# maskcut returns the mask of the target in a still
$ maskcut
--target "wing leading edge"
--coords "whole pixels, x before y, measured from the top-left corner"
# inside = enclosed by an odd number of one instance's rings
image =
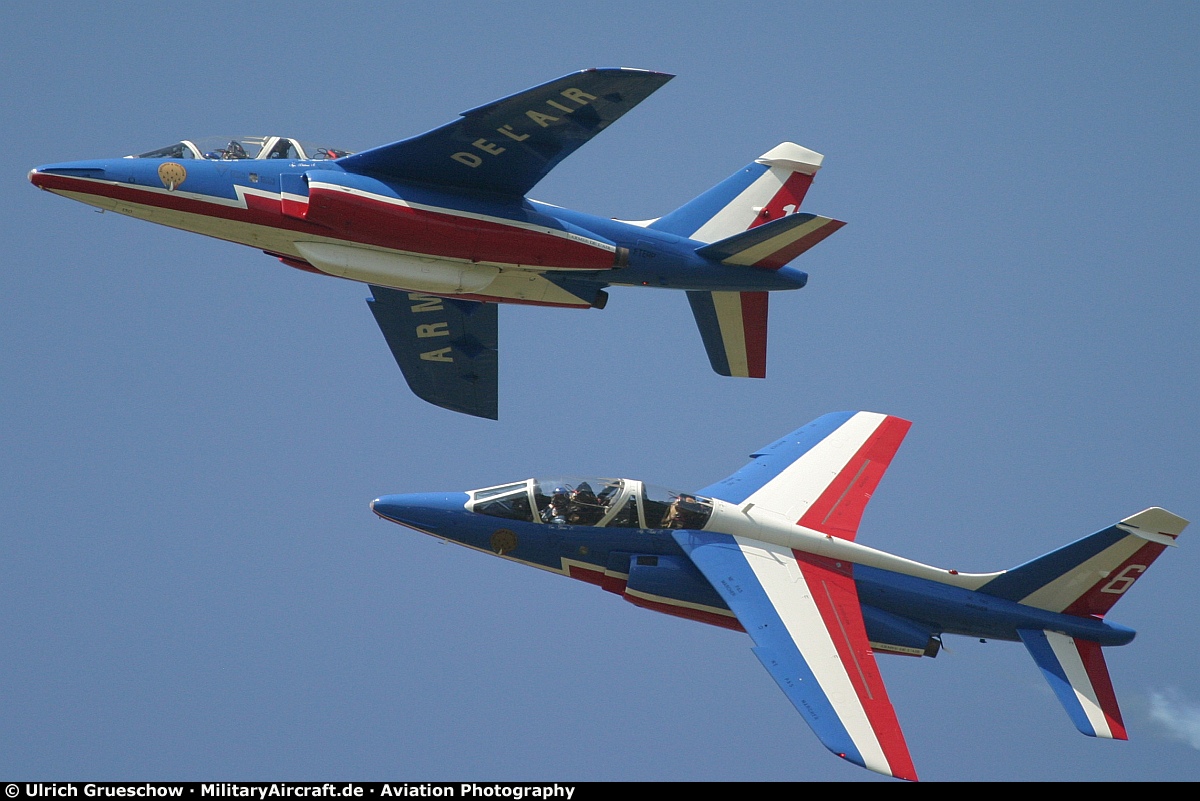
[[[844,759],[885,775],[915,781],[918,777],[869,643],[850,565],[774,545],[718,533],[683,530],[672,535],[723,598],[755,643],[754,653],[826,747]]]
[[[462,113],[460,119],[420,135],[340,159],[338,163],[350,172],[370,173],[398,179],[522,197],[555,166],[675,76],[669,74],[627,68],[583,70]]]

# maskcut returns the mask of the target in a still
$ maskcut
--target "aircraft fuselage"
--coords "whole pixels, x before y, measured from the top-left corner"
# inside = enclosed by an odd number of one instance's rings
[[[672,529],[599,527],[505,519],[470,511],[466,492],[384,496],[371,505],[378,516],[445,540],[590,583],[619,595],[638,606],[731,629],[743,630],[736,617],[679,545]],[[704,530],[788,546],[824,561],[829,567],[854,578],[873,650],[915,656],[936,655],[943,632],[987,639],[1019,641],[1018,629],[1050,630],[1108,645],[1123,645],[1133,640],[1134,630],[1100,620],[1045,611],[974,590],[999,574],[972,574],[932,567],[848,541],[827,537],[799,526],[757,520],[762,530],[757,538],[748,538],[745,525],[730,524],[743,512],[719,500]]]
[[[348,172],[332,161],[241,160],[120,158],[46,165],[31,171],[30,181],[44,189],[106,210],[260,249],[294,267],[384,286],[474,300],[574,307],[603,306],[602,287],[620,285],[711,291],[748,291],[794,289],[805,285],[807,274],[789,267],[772,270],[718,263],[695,254],[702,243],[660,231],[527,200],[386,179]]]

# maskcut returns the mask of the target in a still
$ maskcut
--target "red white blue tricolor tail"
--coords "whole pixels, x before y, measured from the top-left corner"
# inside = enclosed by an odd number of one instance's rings
[[[766,374],[766,359],[769,294],[765,292],[716,292],[688,291],[688,298],[713,369],[720,375],[740,377],[764,378]]]

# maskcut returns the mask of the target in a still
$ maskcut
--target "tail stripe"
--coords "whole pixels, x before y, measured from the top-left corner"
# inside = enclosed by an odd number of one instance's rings
[[[1104,616],[1127,590],[1165,549],[1164,545],[1151,542],[1143,542],[1142,547],[1122,562],[1118,568],[1100,576],[1094,585],[1062,610],[1066,614]]]
[[[795,172],[791,174],[769,202],[757,215],[749,227],[751,229],[772,220],[778,219],[795,212],[799,207],[813,181],[814,173]]]
[[[1103,716],[1103,723],[1109,733],[1108,738],[1122,740],[1128,739],[1111,679],[1100,645],[1086,640],[1075,640],[1074,644],[1078,651],[1083,667],[1089,678],[1099,710]]]
[[[697,229],[690,238],[702,242],[712,242],[726,237],[732,232],[738,232],[750,229],[755,223],[761,210],[753,206],[756,197],[765,196],[773,199],[784,189],[790,171],[779,168],[768,168],[740,194]]]
[[[1138,537],[1126,535],[1119,540],[1081,564],[1071,566],[1070,570],[1020,600],[1021,603],[1056,612],[1062,612],[1074,605],[1078,605],[1099,588],[1106,586],[1114,573],[1110,568],[1115,564],[1128,564],[1134,555],[1145,547],[1155,549],[1154,557],[1163,550],[1163,546],[1146,542]],[[1133,582],[1125,582],[1117,592],[1109,593],[1114,601]]]
[[[1103,616],[1165,549],[1166,545],[1147,540],[1144,534],[1131,531],[1124,525],[1117,524],[1003,573],[979,588],[982,592],[1045,610],[1081,616]]]
[[[766,362],[768,292],[714,292],[688,291],[688,298],[713,368],[719,375],[758,378],[765,378]]]
[[[1069,578],[1073,570],[1125,539],[1129,534],[1115,525],[1065,546],[1025,564],[1004,572],[996,578],[979,588],[982,592],[1006,599],[1035,605],[1034,597],[1040,590],[1052,587],[1057,580]],[[1073,596],[1053,611],[1060,611],[1078,596]]]
[[[718,260],[727,265],[759,267],[765,269],[779,269],[844,226],[845,222],[810,214],[794,214],[774,221],[766,225],[729,237],[696,249],[698,254],[707,258]]]
[[[650,223],[648,227],[689,238],[698,239],[698,230],[731,206],[764,176],[768,174],[769,167],[759,164],[751,164],[678,209]],[[733,228],[733,232],[744,231],[750,221],[745,225]],[[698,241],[714,241],[703,239]]]
[[[732,176],[670,213],[650,223],[647,227],[706,243],[712,243],[790,215],[798,209],[823,161],[823,156],[793,143],[785,142],[772,149]]]

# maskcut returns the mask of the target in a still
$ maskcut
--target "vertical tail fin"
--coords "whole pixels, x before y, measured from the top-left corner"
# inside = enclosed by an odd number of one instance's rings
[[[823,161],[823,155],[786,141],[772,149],[732,176],[674,211],[651,223],[648,227],[707,243],[718,241],[795,212],[799,207]]]
[[[1165,549],[1172,545],[1189,522],[1161,508],[1154,507],[1135,514],[1105,529],[1003,573],[978,589],[982,592],[1045,610],[1080,616],[1104,616]]]

